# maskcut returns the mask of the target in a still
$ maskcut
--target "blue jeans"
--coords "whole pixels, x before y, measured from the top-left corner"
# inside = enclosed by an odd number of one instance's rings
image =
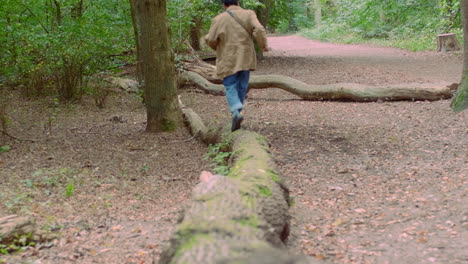
[[[226,93],[226,97],[231,113],[234,115],[238,114],[238,112],[242,110],[244,106],[244,102],[247,91],[249,80],[250,75],[250,71],[240,71],[232,75],[228,76],[223,79],[223,83],[225,87]]]

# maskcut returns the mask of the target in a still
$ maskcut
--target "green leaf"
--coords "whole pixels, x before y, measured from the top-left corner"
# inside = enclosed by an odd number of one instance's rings
[[[10,146],[6,145],[1,147],[0,148],[0,153],[7,152],[11,150]]]
[[[75,189],[74,186],[73,182],[71,182],[67,185],[66,190],[66,197],[69,198],[73,195]]]

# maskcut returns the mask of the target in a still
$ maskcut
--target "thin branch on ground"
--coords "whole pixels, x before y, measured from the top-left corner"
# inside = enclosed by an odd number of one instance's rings
[[[29,142],[33,143],[37,142],[37,140],[23,139],[16,137],[12,135],[7,132],[2,130],[1,132],[2,134],[11,138],[15,140],[21,141],[24,142]]]

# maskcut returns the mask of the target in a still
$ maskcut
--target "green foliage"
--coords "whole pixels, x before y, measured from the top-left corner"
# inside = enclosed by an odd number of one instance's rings
[[[268,197],[272,196],[272,191],[266,186],[260,185],[258,186],[257,186],[259,193],[260,194],[264,196]]]
[[[225,176],[229,174],[229,170],[228,161],[232,154],[233,153],[228,150],[230,146],[228,142],[224,142],[209,146],[209,151],[206,155],[204,159],[211,160],[212,164],[213,170],[216,174],[225,175]]]
[[[460,0],[391,0],[328,0],[322,2],[322,24],[311,27],[306,24],[297,24],[296,28],[300,30],[303,35],[311,38],[342,43],[366,43],[390,46],[416,51],[435,49],[436,45],[436,35],[449,32],[457,33],[462,42],[460,7]],[[308,12],[306,17],[302,18],[305,14],[295,11],[293,21],[308,20],[310,25],[314,18],[313,12]],[[315,10],[314,1],[295,0],[293,3],[308,7],[308,9]]]
[[[32,199],[30,194],[28,193],[19,193],[12,199],[5,201],[4,204],[10,212],[16,213],[18,212],[30,202],[31,202]]]
[[[236,219],[235,221],[244,226],[250,226],[248,227],[258,228],[260,224],[260,222],[257,216],[253,215],[253,216],[246,218]]]
[[[296,204],[296,197],[294,196],[290,196],[290,207],[294,207]]]
[[[31,247],[36,245],[36,244],[33,239],[33,237],[31,233],[25,235],[17,236],[15,238],[11,243],[5,244],[0,243],[0,254],[6,255],[11,253],[14,252],[21,252]]]
[[[27,179],[23,181],[27,187],[36,189],[43,190],[46,195],[51,195],[64,192],[67,198],[71,197],[75,191],[75,185],[77,182],[77,171],[72,169],[65,168],[57,170],[47,170],[41,169],[34,172],[31,179]]]
[[[66,188],[66,192],[65,193],[67,198],[70,198],[73,194],[75,190],[73,182],[72,182],[68,183],[68,184]]]
[[[270,23],[278,32],[299,31],[305,36],[311,38],[342,43],[366,43],[390,46],[416,51],[434,49],[436,45],[435,36],[442,33],[452,32],[458,34],[459,40],[463,41],[461,27],[460,0],[391,0],[320,0],[322,19],[321,25],[314,25],[316,6],[314,0],[295,0],[286,2],[280,1],[275,1],[275,5],[270,15],[271,19]]]
[[[221,1],[217,0],[192,0],[188,1],[182,0],[167,0],[168,8],[168,17],[172,34],[172,42],[176,52],[183,52],[186,48],[185,43],[189,37],[191,27],[197,28],[202,34],[208,31],[212,20],[215,16],[224,11]],[[241,0],[241,7],[249,9],[253,9],[262,4],[257,0]]]
[[[6,145],[5,146],[1,146],[0,149],[0,153],[11,151],[9,150],[11,149],[10,146]]]
[[[115,57],[110,55],[116,55],[133,48],[133,33],[130,13],[127,1],[93,0],[47,0],[43,1],[27,0],[22,1],[14,0],[4,0],[0,8],[0,17],[5,18],[0,20],[0,27],[6,34],[0,34],[0,45],[7,48],[0,55],[0,61],[3,65],[1,74],[5,76],[10,84],[22,84],[30,91],[34,90],[40,94],[44,88],[55,88],[62,99],[69,100],[76,99],[81,95],[85,77],[105,69],[115,67]]]

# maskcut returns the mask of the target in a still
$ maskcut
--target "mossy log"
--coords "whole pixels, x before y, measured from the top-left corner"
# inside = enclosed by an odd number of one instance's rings
[[[269,149],[269,145],[264,137],[256,133],[244,130],[239,130],[233,133],[227,132],[224,128],[215,129],[209,132],[200,117],[192,110],[186,107],[180,102],[187,123],[193,134],[198,134],[203,141],[213,143],[222,141],[229,143],[232,153],[230,160],[231,169],[229,175],[225,176],[202,172],[199,183],[193,190],[193,198],[175,232],[170,241],[170,245],[163,251],[159,263],[218,263],[232,264],[239,263],[314,263],[310,260],[303,257],[291,256],[280,248],[284,247],[284,242],[289,234],[289,226],[290,218],[289,213],[290,201],[288,188],[284,184],[274,162]],[[268,260],[263,262],[259,259]]]
[[[214,144],[218,143],[222,141],[223,136],[225,137],[230,131],[230,127],[227,125],[223,127],[207,127],[203,121],[198,114],[193,111],[192,109],[185,106],[180,99],[179,95],[179,103],[184,119],[184,123],[189,129],[192,135],[197,136],[202,141],[207,144]]]
[[[269,250],[273,245],[281,248],[289,233],[289,215],[288,210],[290,205],[288,189],[283,184],[268,149],[268,144],[264,138],[258,134],[244,130],[240,130],[232,134],[231,144],[233,153],[231,160],[232,168],[228,176],[215,175],[205,172],[201,177],[201,181],[194,189],[192,202],[186,211],[184,217],[171,241],[171,245],[162,255],[160,263],[224,263],[228,263],[233,259],[238,259],[262,250]]]
[[[420,83],[393,85],[377,86],[371,86],[347,83],[324,85],[310,85],[290,77],[279,75],[252,75],[249,84],[249,89],[279,88],[298,96],[304,100],[317,101],[327,100],[336,101],[370,102],[381,101],[433,101],[452,98],[453,84],[428,84]],[[193,84],[208,93],[213,94],[220,95],[224,94],[224,86],[212,83],[203,76],[193,71],[185,71],[180,74],[179,79],[181,84]]]

